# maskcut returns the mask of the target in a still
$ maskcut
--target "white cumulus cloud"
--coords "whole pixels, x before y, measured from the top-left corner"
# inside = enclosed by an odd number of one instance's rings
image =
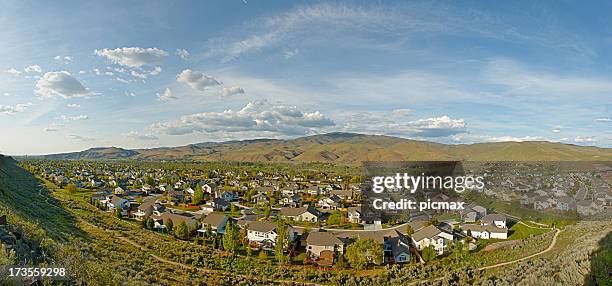
[[[177,75],[177,82],[187,84],[192,88],[196,90],[203,91],[210,87],[216,86],[223,84],[218,80],[211,76],[205,75],[202,73],[197,71],[193,71],[187,68]]]
[[[597,140],[595,136],[577,136],[574,138],[574,142],[581,143],[590,143],[597,142]]]
[[[219,95],[222,97],[228,97],[239,94],[243,94],[245,93],[244,89],[240,87],[235,86],[233,87],[225,87],[220,90]]]
[[[29,73],[40,73],[42,72],[42,68],[38,65],[29,65],[24,68],[24,72]]]
[[[180,58],[184,60],[188,58],[190,54],[186,49],[176,49],[175,55],[179,56]]]
[[[65,121],[70,121],[87,120],[89,117],[86,115],[80,115],[72,116],[62,115],[60,118]]]
[[[413,110],[403,108],[405,109],[396,109],[391,112],[393,116],[406,116],[410,115],[413,111]]]
[[[159,139],[156,135],[152,134],[141,134],[135,131],[131,131],[124,135],[127,137],[136,140],[155,140]]]
[[[13,106],[9,105],[0,105],[0,114],[9,115],[10,115],[22,112],[32,105],[32,103],[25,103],[23,104],[17,104]]]
[[[35,93],[42,98],[64,98],[64,99],[76,97],[84,97],[92,94],[88,89],[84,87],[82,83],[76,79],[67,71],[59,71],[55,72],[47,72],[36,82]]]
[[[18,70],[14,68],[10,68],[6,70],[6,72],[15,76],[17,76],[21,74],[22,73]]]
[[[166,88],[163,94],[158,93],[156,94],[158,98],[159,101],[169,101],[179,99],[173,95],[172,91],[168,88]]]
[[[302,135],[316,133],[318,129],[335,125],[335,123],[318,111],[310,112],[305,112],[301,110],[296,106],[274,105],[265,100],[260,100],[251,102],[238,111],[226,110],[222,112],[205,112],[182,116],[178,120],[153,124],[148,129],[154,132],[158,132],[170,135],[181,135],[199,132],[209,133],[220,132],[248,132],[252,131],[265,132],[280,135]]]
[[[415,120],[406,122],[401,119],[412,111],[403,109],[391,111],[391,116],[387,113],[378,113],[364,112],[350,113],[346,116],[341,129],[342,131],[372,134],[382,134],[412,138],[427,138],[448,137],[467,132],[466,127],[466,122],[462,119],[453,119],[445,115],[440,117],[435,117]]]
[[[69,138],[76,141],[81,141],[85,142],[94,141],[95,139],[93,138],[81,136],[79,135],[71,134],[67,136],[69,137]]]
[[[112,62],[112,63],[133,68],[137,68],[146,65],[151,66],[160,65],[162,62],[164,57],[168,56],[168,52],[161,49],[155,48],[129,47],[121,47],[123,48],[109,49],[95,50],[93,54],[106,58]]]

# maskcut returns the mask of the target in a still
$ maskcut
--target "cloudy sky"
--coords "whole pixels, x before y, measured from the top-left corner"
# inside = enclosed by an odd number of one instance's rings
[[[480,142],[541,140],[608,147],[612,146],[612,26],[610,2],[554,1],[470,2],[396,2],[233,1],[75,1],[8,1],[3,2],[0,16],[0,152],[8,154],[38,154],[81,150],[95,146],[118,146],[128,148],[183,145],[197,142],[260,138],[288,138],[335,131],[381,134],[453,144]]]

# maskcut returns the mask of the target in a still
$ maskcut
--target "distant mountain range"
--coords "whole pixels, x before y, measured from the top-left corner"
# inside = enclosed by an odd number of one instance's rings
[[[46,155],[41,157],[48,159],[124,159],[147,160],[184,160],[271,162],[329,162],[353,165],[365,161],[435,160],[512,161],[518,160],[523,161],[537,160],[558,161],[612,161],[612,148],[588,147],[542,141],[486,143],[451,145],[386,136],[349,133],[330,133],[285,140],[269,139],[200,143],[177,147],[167,147],[131,150],[114,147],[98,147],[79,152]]]

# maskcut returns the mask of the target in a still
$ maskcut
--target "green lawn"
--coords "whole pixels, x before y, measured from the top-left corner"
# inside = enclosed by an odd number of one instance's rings
[[[522,239],[527,238],[531,236],[536,236],[547,232],[551,230],[547,229],[542,229],[532,228],[519,223],[516,223],[511,227],[509,231],[509,235],[508,239]]]

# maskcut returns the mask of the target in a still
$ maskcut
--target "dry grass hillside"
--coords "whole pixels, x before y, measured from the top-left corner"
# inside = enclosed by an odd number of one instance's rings
[[[366,161],[433,160],[462,160],[485,161],[493,160],[506,161],[520,160],[575,161],[612,161],[612,148],[588,147],[548,142],[509,142],[450,145],[385,136],[344,133],[332,133],[293,139],[281,140],[264,139],[213,143],[201,143],[184,146],[147,149],[129,150],[114,147],[106,148],[95,148],[80,152],[49,155],[45,158],[56,159],[145,159],[153,160],[168,159],[185,159],[211,161],[293,162],[330,162],[353,165]]]

